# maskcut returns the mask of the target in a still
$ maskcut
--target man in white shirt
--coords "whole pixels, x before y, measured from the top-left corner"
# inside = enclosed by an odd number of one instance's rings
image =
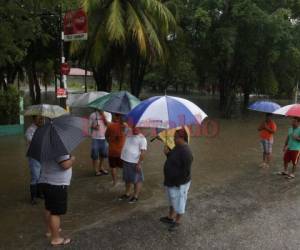
[[[91,114],[89,118],[89,124],[91,132],[92,142],[91,151],[91,155],[92,161],[96,176],[106,175],[109,173],[105,169],[103,165],[103,162],[106,157],[107,159],[108,153],[108,146],[105,138],[105,134],[107,127],[108,123],[111,122],[111,114],[106,112],[96,110],[96,111]]]
[[[142,161],[143,163],[145,153],[147,149],[147,141],[145,137],[138,128],[134,128],[131,130],[129,129],[127,133],[125,143],[122,149],[121,158],[123,162],[123,179],[125,183],[125,194],[119,197],[119,200],[129,200],[129,203],[137,203],[139,195],[142,187],[142,183],[144,179],[142,168]],[[132,196],[130,194],[132,185],[134,185],[134,192]]]
[[[38,182],[40,177],[41,169],[41,163],[36,160],[32,158],[28,157],[28,161],[30,170],[31,181],[30,182],[30,188],[31,204],[34,205],[37,203],[36,198],[43,198],[39,189]],[[27,143],[28,147],[29,146],[31,142],[35,132],[37,128],[42,126],[43,124],[43,117],[39,116],[33,116],[33,123],[28,127],[26,131],[25,136]]]

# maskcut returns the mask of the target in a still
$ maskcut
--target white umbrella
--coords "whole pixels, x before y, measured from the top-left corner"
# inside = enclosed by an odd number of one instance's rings
[[[38,104],[40,105],[36,105],[28,106],[24,112],[24,116],[40,116],[47,117],[51,119],[67,114],[69,113],[64,109],[61,107],[57,105],[43,104]]]
[[[287,105],[280,108],[274,111],[273,114],[282,115],[286,115],[286,114],[290,108],[291,108],[295,105],[293,104],[289,105]]]

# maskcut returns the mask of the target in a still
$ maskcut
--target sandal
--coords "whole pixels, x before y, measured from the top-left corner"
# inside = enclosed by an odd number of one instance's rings
[[[289,174],[283,171],[279,171],[281,172],[277,172],[277,176],[278,175],[288,176]]]
[[[95,176],[102,176],[104,174],[100,171],[98,172],[97,173],[96,171]]]
[[[294,174],[288,174],[287,177],[288,179],[292,179],[296,177],[295,176]]]
[[[108,171],[104,170],[100,170],[101,174],[104,175],[108,175],[109,174]]]
[[[71,239],[70,238],[66,238],[65,240],[65,238],[61,238],[61,241],[58,243],[52,243],[51,241],[51,246],[55,247],[60,246],[66,245],[70,243],[71,243]]]

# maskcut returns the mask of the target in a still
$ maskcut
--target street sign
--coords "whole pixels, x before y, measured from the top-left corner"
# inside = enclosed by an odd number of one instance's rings
[[[68,75],[70,72],[70,66],[66,63],[62,63],[61,66],[61,73],[64,75]]]
[[[57,94],[56,92],[57,98],[66,98],[67,96],[67,92],[65,88],[57,88]]]
[[[64,40],[66,41],[83,40],[87,40],[88,34],[88,21],[87,16],[84,10],[82,9],[78,9],[78,10],[66,12],[65,16],[64,17]]]

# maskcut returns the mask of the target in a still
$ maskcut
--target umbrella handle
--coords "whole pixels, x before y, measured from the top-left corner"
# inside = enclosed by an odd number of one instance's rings
[[[158,137],[155,137],[151,139],[150,142],[152,142],[158,139]]]

